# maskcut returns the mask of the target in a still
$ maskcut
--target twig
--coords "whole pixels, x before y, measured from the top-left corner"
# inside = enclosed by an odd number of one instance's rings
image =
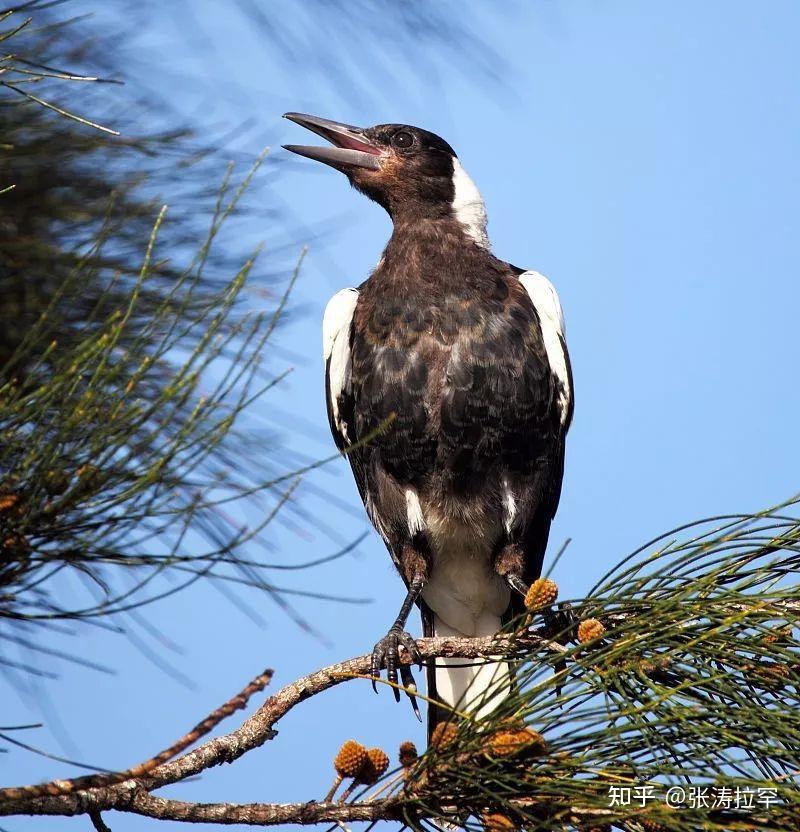
[[[220,820],[221,806],[230,808],[230,804],[194,805],[152,797],[150,791],[188,778],[224,762],[232,762],[275,736],[274,724],[298,704],[330,688],[370,672],[371,655],[363,655],[316,671],[286,686],[270,697],[235,731],[208,741],[174,760],[175,750],[192,732],[169,748],[169,761],[150,765],[157,757],[147,763],[123,773],[93,776],[48,784],[0,790],[0,816],[21,814],[70,816],[114,809],[155,817],[225,823],[248,823],[245,817],[258,817],[261,825],[286,822],[305,823],[368,820],[391,817],[396,801],[386,800],[344,806],[325,803],[293,804],[258,804],[256,808],[236,805],[233,816],[240,820]],[[448,658],[492,658],[524,648],[563,652],[567,649],[532,630],[522,633],[479,638],[444,637],[420,639],[417,644],[423,659]],[[202,721],[198,727],[210,725],[214,717],[239,700],[243,693]],[[113,783],[83,786],[88,781],[95,784],[102,777],[114,777]],[[411,663],[411,658],[404,650],[400,660],[405,664]]]
[[[93,826],[97,832],[113,832],[105,823],[100,812],[98,811],[90,811],[88,814]]]
[[[0,789],[0,802],[7,800],[48,795],[60,795],[82,790],[112,785],[143,776],[179,754],[192,744],[215,728],[219,723],[235,711],[244,708],[252,695],[264,689],[274,675],[272,669],[267,669],[253,680],[240,692],[210,714],[173,744],[146,761],[121,772],[112,772],[88,775],[67,780],[56,780],[41,784],[21,787]]]

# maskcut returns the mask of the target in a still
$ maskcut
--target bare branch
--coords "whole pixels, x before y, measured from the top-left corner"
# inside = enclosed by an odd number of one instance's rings
[[[232,807],[228,804],[195,806],[177,801],[167,801],[152,797],[150,791],[188,778],[224,762],[232,762],[275,736],[274,725],[296,705],[334,686],[370,674],[371,655],[363,655],[320,669],[286,686],[270,697],[235,731],[208,741],[183,756],[173,759],[176,751],[210,730],[236,707],[243,707],[246,698],[269,681],[269,671],[256,679],[243,692],[205,719],[191,732],[148,762],[123,772],[0,790],[0,815],[68,815],[88,814],[113,809],[178,820],[227,822],[218,818]],[[250,812],[263,825],[288,822],[305,823],[340,820],[369,820],[393,816],[393,800],[359,804],[259,804],[254,807],[235,806],[232,816],[243,818]],[[521,649],[541,649],[563,653],[567,648],[533,631],[480,638],[421,638],[417,643],[424,660],[445,657],[472,659],[494,657]],[[404,652],[400,659],[405,665],[411,662],[410,656]],[[169,760],[152,763],[169,753]]]
[[[108,826],[105,823],[100,812],[92,811],[94,812],[89,812],[89,817],[96,832],[112,832]]]
[[[240,804],[218,803],[201,804],[158,798],[142,790],[136,793],[127,811],[152,818],[197,823],[237,824],[267,826],[288,823],[303,825],[326,823],[389,820],[398,820],[402,819],[403,801],[397,798],[353,803],[321,802],[262,804]]]
[[[75,791],[112,785],[143,776],[179,754],[203,736],[207,735],[213,729],[223,720],[237,710],[244,708],[252,695],[263,690],[272,678],[273,673],[272,669],[267,669],[256,677],[240,692],[199,722],[196,726],[167,748],[146,761],[121,772],[110,772],[84,776],[66,780],[55,780],[43,784],[20,787],[0,789],[0,801],[29,797],[67,794]]]

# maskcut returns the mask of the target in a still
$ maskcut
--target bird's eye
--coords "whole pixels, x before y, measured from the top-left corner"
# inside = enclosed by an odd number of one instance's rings
[[[402,149],[410,148],[413,144],[414,140],[412,134],[406,131],[401,131],[394,134],[392,138],[392,142],[395,147]]]

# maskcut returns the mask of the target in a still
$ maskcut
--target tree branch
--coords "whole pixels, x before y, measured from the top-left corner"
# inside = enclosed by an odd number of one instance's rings
[[[193,803],[159,798],[141,790],[134,797],[129,808],[130,812],[152,818],[197,823],[238,824],[260,826],[268,826],[288,823],[304,825],[324,823],[389,820],[401,820],[404,800],[395,798],[352,803],[320,802],[263,804]]]
[[[175,757],[199,739],[206,735],[228,716],[238,709],[244,708],[252,695],[263,690],[272,678],[273,673],[272,669],[267,669],[250,682],[244,689],[210,714],[183,736],[166,749],[160,752],[146,761],[121,772],[112,772],[89,775],[66,780],[55,780],[44,784],[0,789],[0,802],[19,798],[65,794],[79,790],[113,785],[130,779],[142,777],[162,764]]]
[[[237,823],[268,825],[283,823],[311,824],[323,822],[392,819],[399,818],[402,800],[390,799],[349,804],[312,802],[300,804],[195,804],[153,797],[150,791],[186,779],[225,762],[231,762],[276,736],[273,725],[298,704],[341,683],[370,674],[371,655],[363,655],[327,667],[307,675],[286,686],[271,696],[236,730],[206,742],[186,754],[148,768],[146,763],[122,773],[96,776],[105,779],[99,786],[94,776],[33,786],[0,790],[0,815],[90,815],[97,819],[101,811],[113,809],[159,818],[192,822]],[[530,631],[479,638],[448,637],[420,639],[417,644],[423,659],[450,658],[474,659],[495,657],[530,648],[562,653],[568,649],[538,632]],[[244,705],[243,696],[252,694],[260,679],[266,684],[269,678],[268,672],[259,677],[240,694],[200,723],[194,731],[207,725],[205,733],[221,720],[213,722],[214,716]],[[405,664],[411,663],[410,656],[404,651],[400,660]],[[170,747],[169,751],[179,746],[185,737]]]

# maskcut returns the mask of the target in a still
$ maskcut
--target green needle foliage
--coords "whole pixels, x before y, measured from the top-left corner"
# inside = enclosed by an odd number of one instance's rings
[[[800,592],[795,578],[800,562],[800,521],[790,513],[795,502],[758,515],[717,518],[678,529],[622,562],[594,588],[588,599],[572,602],[575,620],[599,619],[607,629],[593,639],[579,644],[575,622],[566,621],[555,637],[567,647],[565,653],[525,645],[530,626],[541,634],[541,615],[516,623],[517,688],[491,716],[481,721],[453,719],[459,730],[454,742],[424,754],[398,792],[406,803],[408,824],[436,828],[421,817],[446,819],[466,828],[560,830],[618,829],[639,832],[651,830],[798,830],[800,759],[800,657],[793,627],[800,605]],[[548,615],[551,631],[560,624],[558,612]],[[675,805],[666,805],[668,789]]]
[[[114,53],[113,37],[101,45],[90,36],[82,19],[56,19],[45,4],[28,4],[19,11],[0,13],[0,36],[8,53],[0,59],[0,185],[3,217],[0,227],[0,279],[4,288],[0,302],[0,366],[6,363],[46,307],[50,329],[62,347],[73,346],[101,296],[105,298],[104,314],[124,304],[138,275],[142,256],[165,191],[176,205],[160,233],[167,257],[150,265],[151,279],[140,290],[132,324],[145,320],[180,273],[175,258],[194,251],[217,201],[216,187],[223,165],[209,150],[201,152],[191,144],[189,130],[142,132],[140,125],[162,122],[164,115],[145,103],[122,98],[121,88],[102,79],[114,71],[107,56]],[[219,291],[239,265],[239,254],[223,255],[218,247],[206,255],[202,290]],[[64,295],[56,307],[50,301],[77,267],[84,272],[84,292],[77,297]],[[99,128],[112,122],[123,135],[120,139]],[[55,67],[87,67],[86,75]],[[189,213],[180,206],[191,204]]]
[[[111,613],[132,603],[133,589],[113,594],[98,571],[103,564],[157,565],[159,569],[198,559],[225,558],[259,527],[244,532],[235,522],[223,521],[213,507],[257,490],[260,485],[232,472],[230,466],[245,449],[235,439],[221,447],[237,415],[257,394],[258,361],[272,328],[263,314],[232,314],[254,261],[248,261],[220,294],[200,293],[201,265],[212,235],[235,203],[236,196],[221,211],[199,256],[142,321],[137,306],[151,276],[163,214],[158,218],[139,274],[123,306],[117,307],[101,294],[89,310],[87,325],[70,330],[74,340],[66,349],[51,334],[49,310],[43,312],[5,366],[5,380],[0,389],[0,469],[3,473],[0,555],[6,594],[3,616],[28,619],[60,617],[67,614],[44,595],[43,570],[52,574],[66,567],[82,571],[104,591],[96,604],[68,614]],[[89,268],[78,265],[53,297],[50,309],[81,297]],[[203,528],[213,545],[204,553],[187,533]],[[201,395],[200,382],[213,375],[213,381]]]
[[[259,587],[304,627],[280,588],[269,579],[271,564],[259,557],[272,546],[263,529],[288,502],[299,480],[262,423],[242,412],[281,377],[271,366],[271,339],[284,315],[288,290],[297,274],[284,274],[280,292],[272,277],[252,276],[255,259],[219,242],[225,224],[243,215],[241,196],[262,160],[237,184],[230,170],[218,189],[222,169],[217,154],[195,147],[187,130],[142,133],[140,123],[156,123],[167,115],[143,102],[117,102],[121,87],[96,80],[113,76],[114,38],[94,39],[84,20],[56,18],[62,4],[41,2],[0,13],[0,34],[6,53],[0,59],[0,434],[0,671],[55,675],[35,661],[8,657],[7,648],[88,663],[79,655],[64,655],[43,641],[47,633],[66,630],[57,620],[102,622],[207,577],[228,597],[237,586]],[[159,193],[174,191],[177,205],[168,212],[160,204]],[[119,629],[126,619],[114,618],[106,625]]]

